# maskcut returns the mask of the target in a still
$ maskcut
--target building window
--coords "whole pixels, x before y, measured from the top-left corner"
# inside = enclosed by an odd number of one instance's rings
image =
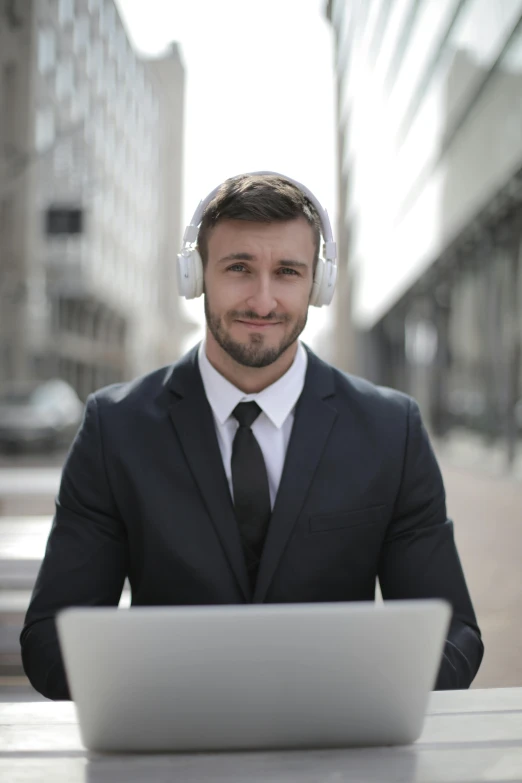
[[[341,27],[344,15],[346,14],[346,3],[342,0],[337,0],[337,2],[333,1],[332,8],[332,22],[335,27]]]
[[[74,66],[71,60],[67,62],[63,62],[58,65],[56,73],[56,94],[59,99],[63,99],[72,93],[74,88]]]
[[[109,3],[105,3],[101,17],[101,22],[100,26],[101,32],[107,36],[113,32],[115,28],[116,15],[115,8],[112,1]]]
[[[85,50],[89,42],[90,32],[90,20],[86,17],[77,20],[74,30],[73,44],[75,53],[78,53]]]
[[[422,104],[438,89],[446,92],[451,85],[451,94],[445,95],[446,126],[450,125],[454,114],[459,111],[473,93],[485,74],[493,65],[520,16],[521,10],[520,0],[507,0],[501,3],[491,3],[487,0],[469,0],[456,17],[442,47],[439,46],[439,55],[431,69],[420,68],[417,60],[417,69],[421,76],[416,78],[415,90],[405,116],[399,135],[404,140],[416,114],[422,109]]]
[[[72,171],[74,164],[74,153],[71,139],[63,139],[57,146],[54,151],[53,160],[54,173],[58,176],[62,176],[68,172]]]
[[[116,57],[119,76],[121,79],[125,74],[128,57],[127,47],[127,43],[125,35],[122,31],[119,35],[117,45],[117,52]]]
[[[105,88],[107,95],[113,100],[116,96],[116,66],[113,60],[107,63],[106,70],[104,76]]]
[[[141,101],[142,97],[145,87],[145,76],[143,67],[139,66],[135,78],[134,83],[134,87],[139,101]]]
[[[54,140],[55,136],[55,119],[53,111],[51,108],[45,108],[38,111],[36,116],[35,133],[35,145],[37,150],[41,151],[50,146]]]
[[[81,89],[75,91],[72,97],[71,104],[71,111],[73,122],[85,117],[89,113],[90,99],[89,91],[85,84]]]
[[[455,3],[451,0],[443,0],[442,4],[424,4],[419,13],[418,23],[412,37],[410,45],[404,57],[403,67],[400,79],[393,97],[394,109],[397,116],[397,126],[401,122],[411,99],[415,93],[422,78],[427,68],[440,51],[448,29],[452,19],[455,15]]]
[[[117,29],[115,35],[115,39],[116,47],[118,55],[125,57],[127,56],[128,47],[128,43],[126,33],[123,27],[120,25]]]
[[[392,62],[397,46],[400,41],[400,35],[412,4],[412,0],[397,0],[393,4],[384,35],[377,62],[377,67],[382,77],[387,71]]]
[[[114,160],[114,156],[116,153],[116,141],[114,127],[111,123],[107,128],[105,133],[105,137],[106,153],[108,158],[112,163]]]
[[[64,25],[74,20],[75,6],[75,0],[59,0],[59,9],[58,13],[59,19],[60,24]]]
[[[94,77],[97,72],[103,71],[104,61],[103,43],[98,40],[93,42],[92,46],[88,49],[86,67],[86,71],[89,77]]]
[[[126,66],[125,71],[126,85],[130,91],[128,92],[133,92],[134,88],[134,81],[136,77],[137,65],[135,56],[131,53]]]
[[[38,40],[38,69],[41,74],[44,74],[51,70],[55,63],[56,59],[56,43],[55,34],[52,29],[44,29],[39,31]]]

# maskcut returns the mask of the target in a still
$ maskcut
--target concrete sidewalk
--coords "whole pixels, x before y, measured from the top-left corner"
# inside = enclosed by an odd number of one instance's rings
[[[457,544],[482,633],[485,646],[485,656],[474,686],[480,688],[522,686],[522,483],[515,479],[489,473],[484,469],[457,466],[455,461],[438,454],[446,486],[448,514],[454,521]]]

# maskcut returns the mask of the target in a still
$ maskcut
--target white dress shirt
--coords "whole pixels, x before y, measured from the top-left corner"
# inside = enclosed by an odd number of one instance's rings
[[[303,389],[308,359],[306,351],[300,342],[292,365],[282,377],[259,393],[246,394],[231,383],[212,366],[207,357],[205,341],[200,344],[198,355],[199,367],[206,395],[213,412],[218,441],[231,494],[233,499],[231,463],[233,441],[239,425],[232,412],[240,402],[256,401],[262,411],[252,425],[252,430],[261,448],[267,471],[271,503],[273,509],[280,482],[294,419],[294,408]]]

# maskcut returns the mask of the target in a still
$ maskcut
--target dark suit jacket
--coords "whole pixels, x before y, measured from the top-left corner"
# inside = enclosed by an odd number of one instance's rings
[[[125,578],[129,577],[133,605],[221,604],[374,600],[377,577],[384,599],[442,597],[452,603],[454,614],[437,683],[437,688],[468,688],[478,669],[484,649],[454,542],[452,522],[447,519],[443,483],[415,402],[407,396],[339,372],[308,351],[309,360],[304,389],[296,407],[294,424],[282,477],[264,549],[255,592],[251,593],[239,535],[211,412],[198,369],[196,348],[176,364],[130,383],[107,387],[88,398],[84,420],[67,458],[56,503],[56,514],[21,636],[23,665],[35,689],[51,699],[70,698],[56,635],[55,612],[66,606],[118,605]]]

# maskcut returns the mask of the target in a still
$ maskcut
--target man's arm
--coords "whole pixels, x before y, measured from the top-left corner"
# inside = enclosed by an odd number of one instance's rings
[[[25,671],[34,688],[48,698],[57,700],[70,699],[70,695],[56,632],[55,615],[60,609],[71,606],[118,605],[126,575],[127,553],[125,528],[119,516],[106,473],[96,397],[91,396],[87,402],[84,420],[73,444],[64,468],[59,492],[56,502],[56,511],[44,558],[33,592],[21,636],[22,658]]]
[[[384,600],[434,597],[446,599],[453,606],[453,616],[435,689],[464,689],[469,687],[477,672],[482,659],[484,648],[454,539],[453,524],[447,517],[444,486],[440,470],[422,422],[417,404],[412,399],[409,404],[407,437],[401,484],[396,501],[392,520],[388,529],[379,565],[379,580]]]

